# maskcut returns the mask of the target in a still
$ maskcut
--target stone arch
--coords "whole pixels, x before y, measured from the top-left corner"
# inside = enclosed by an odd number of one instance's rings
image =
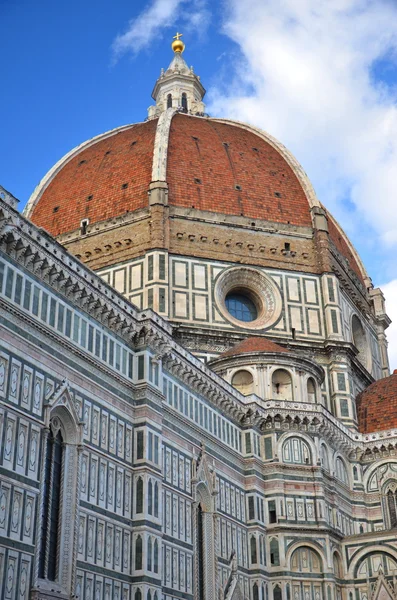
[[[282,460],[283,452],[283,448],[286,441],[292,438],[298,438],[305,442],[308,446],[310,452],[311,458],[310,464],[316,464],[318,457],[317,449],[312,439],[306,434],[302,432],[289,431],[291,432],[284,433],[277,442],[277,454]]]
[[[397,550],[391,546],[387,544],[379,545],[370,546],[372,547],[369,551],[368,547],[359,549],[352,555],[350,564],[348,568],[347,575],[347,579],[351,579],[356,578],[356,573],[358,568],[364,559],[371,555],[379,553],[379,554],[383,554],[394,560],[397,565]]]
[[[248,367],[244,367],[238,368],[234,370],[231,376],[231,385],[236,389],[243,395],[248,395],[254,393],[255,386],[255,382],[254,371]]]
[[[372,477],[377,471],[381,471],[382,467],[386,466],[385,472],[390,469],[387,467],[390,465],[394,465],[396,468],[395,472],[396,474],[396,481],[397,479],[397,459],[389,458],[378,462],[373,465],[367,470],[363,476],[363,482],[366,492],[369,493],[372,491],[379,491],[379,480],[378,485],[374,490],[369,489],[370,482]]]
[[[294,552],[300,548],[306,547],[316,552],[319,556],[322,562],[323,570],[325,573],[326,559],[324,554],[324,550],[321,545],[314,540],[305,540],[304,542],[300,541],[295,542],[289,546],[286,552],[286,564],[290,570],[291,564],[291,558]]]
[[[271,372],[271,398],[283,400],[294,400],[294,375],[288,368],[276,366]]]

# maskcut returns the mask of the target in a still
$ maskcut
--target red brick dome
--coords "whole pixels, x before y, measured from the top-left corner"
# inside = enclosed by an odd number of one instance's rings
[[[393,374],[385,378],[376,381],[359,394],[356,401],[359,425],[359,430],[364,433],[369,433],[387,430],[397,428],[397,369]]]
[[[311,226],[310,206],[300,181],[281,153],[262,137],[238,124],[221,122],[214,119],[194,117],[178,113],[172,118],[168,143],[166,178],[169,188],[169,205],[266,220],[274,222]],[[146,207],[148,203],[148,189],[151,181],[157,118],[144,123],[133,125],[110,132],[83,144],[62,160],[40,185],[29,214],[32,221],[48,230],[54,236],[80,228],[81,220],[87,218],[93,223]]]
[[[165,119],[154,118],[145,122],[118,128],[83,143],[60,160],[39,183],[24,212],[33,222],[55,236],[78,230],[83,220],[88,218],[90,225],[129,213],[149,207],[148,193],[151,182],[166,181],[168,188],[168,202],[171,207],[199,210],[298,226],[312,227],[311,207],[321,206],[305,173],[291,154],[274,138],[250,126],[237,122],[190,115],[176,112]],[[344,258],[362,282],[365,275],[359,258],[346,236],[334,220],[329,218],[329,233],[336,249]]]

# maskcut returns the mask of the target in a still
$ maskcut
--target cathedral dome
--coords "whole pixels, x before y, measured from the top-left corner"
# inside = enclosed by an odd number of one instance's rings
[[[388,377],[383,378],[376,381],[358,395],[356,402],[359,425],[359,430],[364,433],[369,433],[397,428],[397,369],[393,374]]]
[[[32,221],[56,237],[79,229],[84,221],[91,227],[95,224],[149,207],[148,193],[151,183],[161,180],[168,184],[168,205],[172,207],[264,221],[279,225],[311,228],[313,223],[311,208],[322,208],[307,177],[298,163],[283,145],[267,134],[250,126],[237,122],[187,114],[172,109],[143,123],[124,126],[98,136],[80,145],[65,156],[51,169],[39,184],[28,203],[25,213]],[[361,282],[365,280],[365,273],[358,255],[337,223],[328,215],[330,237],[336,248]]]

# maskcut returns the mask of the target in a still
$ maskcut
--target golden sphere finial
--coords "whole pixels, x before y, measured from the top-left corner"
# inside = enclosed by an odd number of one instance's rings
[[[185,45],[181,39],[180,39],[183,34],[177,32],[175,36],[173,38],[172,46],[172,50],[176,53],[181,53],[185,50]]]

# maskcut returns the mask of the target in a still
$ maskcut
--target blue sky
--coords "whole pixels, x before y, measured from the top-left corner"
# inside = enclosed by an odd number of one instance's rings
[[[207,91],[208,113],[251,122],[277,137],[294,153],[310,177],[321,201],[331,210],[352,239],[376,285],[384,287],[390,316],[397,322],[397,184],[397,3],[393,0],[265,0],[226,0],[215,2],[207,0],[97,1],[90,0],[61,2],[16,0],[0,0],[2,92],[0,96],[0,183],[25,204],[38,181],[61,156],[82,141],[114,127],[144,119],[153,85],[162,67],[166,67],[172,58],[169,43],[177,28],[183,32],[187,48],[184,57],[200,76]],[[397,367],[397,326],[390,330],[392,360]]]

